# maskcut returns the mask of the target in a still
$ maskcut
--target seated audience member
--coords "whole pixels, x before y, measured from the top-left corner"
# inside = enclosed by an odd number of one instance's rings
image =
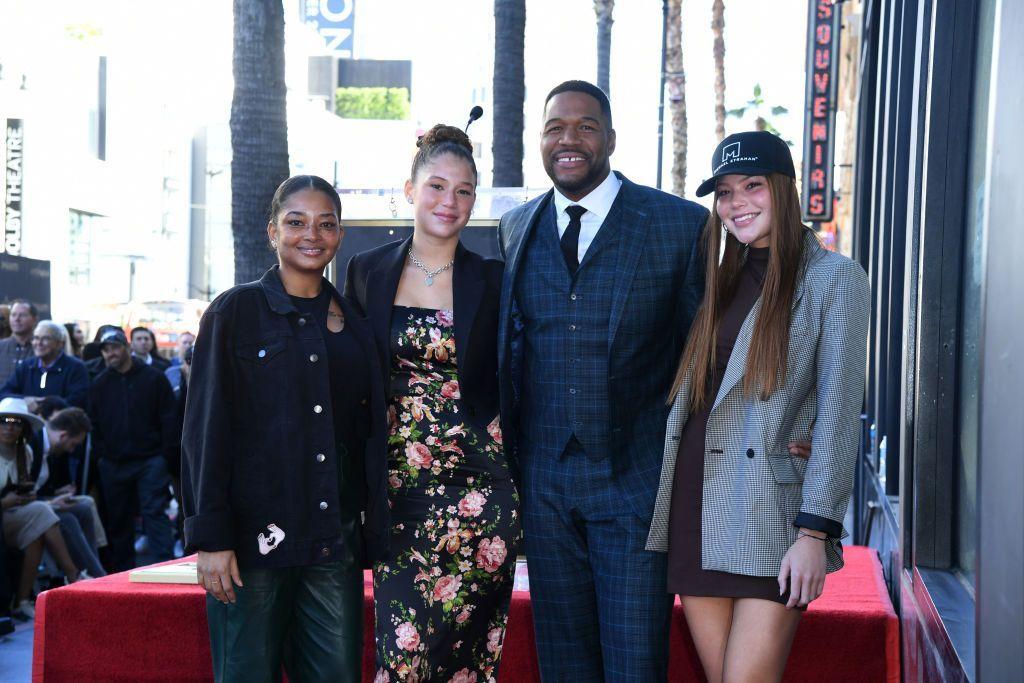
[[[84,363],[64,352],[66,333],[64,327],[49,320],[43,320],[36,325],[31,341],[34,357],[20,363],[0,391],[0,398],[13,397],[23,398],[31,411],[35,413],[37,404],[41,397],[52,395],[60,396],[70,404],[84,409],[88,399],[89,378]]]
[[[16,300],[11,304],[9,313],[7,317],[11,330],[11,335],[7,338],[0,341],[0,386],[2,386],[14,372],[16,367],[21,361],[32,357],[32,348],[31,341],[34,329],[38,321],[38,313],[36,307],[29,302],[22,300]]]
[[[165,374],[170,382],[172,387],[177,395],[182,378],[182,367],[184,358],[186,353],[190,353],[196,337],[191,333],[186,331],[180,334],[178,338],[178,344],[176,354],[172,360],[170,366],[166,369]]]
[[[151,366],[155,369],[163,372],[170,366],[170,362],[161,356],[157,351],[155,336],[149,328],[141,327],[136,327],[131,330],[131,351],[133,355],[146,365]]]
[[[83,348],[82,359],[85,362],[90,381],[94,380],[106,367],[100,348],[100,339],[107,332],[113,330],[118,330],[122,329],[118,325],[104,324],[99,326],[92,342],[87,343]]]
[[[77,358],[81,359],[85,341],[84,332],[78,324],[73,322],[69,322],[64,324],[67,342],[65,352]]]
[[[28,411],[25,401],[19,398],[10,397],[0,400],[0,507],[3,511],[3,528],[6,544],[23,552],[22,568],[16,592],[14,618],[29,621],[34,615],[31,594],[44,548],[52,555],[69,582],[90,578],[86,573],[80,572],[71,558],[60,531],[58,515],[50,505],[35,498],[34,483],[29,478],[31,451],[28,442],[35,430],[43,426],[42,420]]]
[[[93,577],[104,576],[105,572],[97,554],[98,549],[108,544],[93,498],[87,495],[76,495],[77,490],[69,463],[69,457],[85,440],[93,427],[85,411],[74,407],[66,407],[53,413],[39,411],[45,422],[44,428],[39,430],[32,441],[30,471],[31,479],[35,481],[35,491],[38,499],[49,503],[60,519],[61,531],[75,565],[82,567]]]
[[[176,406],[172,390],[166,376],[130,354],[126,337],[121,330],[110,330],[101,339],[101,349],[108,367],[91,385],[89,414],[93,424],[92,445],[99,467],[100,485],[107,515],[112,570],[121,571],[135,567],[134,531],[135,501],[140,511],[150,548],[157,561],[173,558],[172,524],[164,511],[169,499],[168,459],[172,458],[179,432],[176,423]]]

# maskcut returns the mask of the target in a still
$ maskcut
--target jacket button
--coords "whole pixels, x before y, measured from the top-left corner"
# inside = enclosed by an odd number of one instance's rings
[[[572,293],[570,296],[570,298],[572,301],[576,301],[577,299],[578,298],[576,293]]]
[[[306,324],[306,320],[304,317],[300,317],[297,322],[300,326],[304,326]]]
[[[325,455],[322,453],[316,454],[316,458],[317,462],[322,463],[325,461]]]
[[[311,354],[309,357],[310,362],[316,363],[318,359],[318,355],[316,354]]]
[[[258,357],[260,358],[264,358],[266,355],[266,350],[264,349],[260,349],[258,353]]]
[[[364,398],[360,400],[360,404],[365,406],[368,402],[368,398]]]
[[[321,550],[321,555],[327,557],[330,553],[330,552],[329,548],[325,547],[324,546]]]
[[[326,501],[321,501],[318,507],[322,510],[326,510],[328,507],[328,505]]]
[[[746,452],[746,456],[751,459],[755,457],[755,453],[753,449],[752,448],[748,448]]]
[[[570,324],[568,328],[570,332],[571,331],[575,331],[576,329],[576,325],[574,324]]]
[[[315,405],[313,408],[314,413],[318,414],[322,413],[322,409],[323,410],[321,405]]]

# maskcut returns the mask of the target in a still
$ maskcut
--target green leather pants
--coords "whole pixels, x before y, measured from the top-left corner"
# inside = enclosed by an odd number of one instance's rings
[[[363,645],[363,575],[358,558],[347,558],[339,562],[303,567],[241,571],[243,587],[235,587],[237,603],[225,605],[207,595],[207,608],[215,681],[220,682],[280,682],[282,663],[291,683],[327,682],[360,682]]]

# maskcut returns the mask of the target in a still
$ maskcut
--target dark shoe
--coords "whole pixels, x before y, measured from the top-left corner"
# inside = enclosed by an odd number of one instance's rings
[[[9,635],[15,631],[15,626],[13,621],[10,617],[4,616],[0,618],[0,638]]]

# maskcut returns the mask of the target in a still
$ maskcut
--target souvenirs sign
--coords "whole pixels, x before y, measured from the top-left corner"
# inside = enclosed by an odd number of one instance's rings
[[[831,222],[833,214],[834,187],[833,182],[834,126],[841,22],[841,6],[830,0],[810,0],[805,109],[802,184],[803,193],[802,210],[804,221]]]

